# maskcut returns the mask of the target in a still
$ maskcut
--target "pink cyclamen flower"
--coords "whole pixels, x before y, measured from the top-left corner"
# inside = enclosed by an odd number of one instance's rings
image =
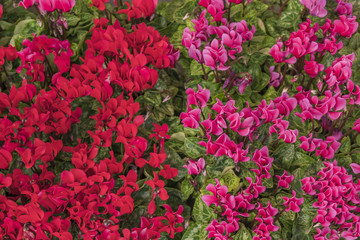
[[[327,137],[327,139],[323,141],[320,141],[318,147],[319,145],[320,149],[317,149],[315,155],[317,156],[319,155],[327,159],[333,159],[336,151],[338,150],[341,145],[341,143],[336,141],[335,138],[336,137],[331,136],[329,137]]]
[[[279,114],[282,115],[287,116],[296,108],[297,104],[297,100],[294,98],[290,98],[288,94],[285,92],[283,92],[281,96],[274,99],[274,102],[276,107],[279,111]]]
[[[198,4],[201,6],[205,7],[209,13],[213,16],[213,20],[216,21],[220,21],[222,20],[222,16],[225,12],[224,7],[224,1],[222,0],[200,0]]]
[[[269,85],[275,87],[281,86],[280,85],[282,82],[283,77],[281,73],[278,73],[274,71],[275,66],[271,66],[269,69],[270,73],[270,76]]]
[[[182,166],[187,169],[189,175],[198,175],[199,173],[203,171],[203,172],[204,176],[206,175],[205,170],[204,172],[203,170],[205,166],[205,160],[202,158],[201,158],[196,162],[192,160],[189,160],[187,165]]]
[[[291,211],[296,212],[300,212],[300,208],[299,206],[303,204],[304,200],[304,198],[295,198],[296,194],[296,193],[293,189],[292,193],[292,197],[291,198],[283,197],[281,197],[285,200],[284,204],[286,208],[285,211],[288,212],[291,210]]]
[[[215,204],[215,206],[218,206],[222,199],[224,199],[225,198],[227,193],[228,193],[228,189],[227,186],[223,185],[223,187],[218,180],[219,179],[215,179],[216,185],[210,184],[206,187],[206,190],[210,191],[213,195],[205,195],[201,197],[204,203],[208,206],[212,205],[210,204]],[[220,199],[220,202],[219,201]]]
[[[356,31],[358,28],[359,24],[356,20],[356,16],[348,17],[345,15],[341,15],[339,20],[334,20],[334,31],[338,33],[342,36],[348,38],[352,36]]]
[[[38,4],[38,8],[42,11],[45,11],[52,12],[56,10],[58,10],[62,12],[68,12],[73,8],[75,4],[75,0],[24,0],[19,3],[19,6],[23,6],[26,9],[30,7],[36,3]]]
[[[198,86],[198,92],[197,90],[196,94],[194,90],[190,88],[186,90],[187,98],[187,106],[191,105],[195,105],[201,108],[204,108],[207,104],[210,98],[210,90],[206,89],[202,89],[202,88],[199,84]]]
[[[324,70],[324,65],[320,64],[315,61],[309,61],[305,60],[305,64],[304,69],[307,74],[312,78],[316,77],[318,74],[320,72]]]
[[[355,130],[360,133],[360,118],[354,122],[353,127],[352,129]]]
[[[290,55],[290,52],[286,51],[281,51],[283,46],[283,42],[281,42],[278,40],[276,44],[271,48],[269,53],[274,59],[276,63],[280,63],[285,62],[289,64],[293,64],[296,62],[296,58],[294,57],[292,57],[288,59],[283,59]]]
[[[355,174],[360,174],[360,165],[355,163],[351,163],[353,164],[350,164],[350,166]]]
[[[224,64],[228,61],[227,52],[223,45],[219,45],[219,40],[215,39],[211,42],[211,46],[205,46],[204,50],[203,51],[203,56],[205,65],[210,67],[213,70],[219,70],[224,71],[230,68],[230,66],[225,66]]]
[[[184,127],[194,128],[195,129],[199,127],[200,116],[201,110],[199,109],[193,109],[195,110],[191,110],[186,113],[184,113],[184,112],[180,114],[180,120],[181,118],[183,125],[184,123]]]
[[[326,5],[326,0],[300,0],[300,1],[304,6],[310,10],[310,14],[313,16],[324,17],[327,15],[327,12],[325,8],[324,8]]]
[[[290,183],[293,181],[294,177],[294,175],[288,175],[287,171],[284,171],[283,175],[279,176],[280,175],[276,175],[276,178],[278,178],[279,182],[277,187],[280,188],[278,187],[288,188]]]
[[[352,15],[353,7],[351,3],[348,3],[347,0],[345,0],[347,2],[343,2],[345,1],[343,0],[337,0],[338,2],[337,8],[334,10],[337,12],[341,15]]]

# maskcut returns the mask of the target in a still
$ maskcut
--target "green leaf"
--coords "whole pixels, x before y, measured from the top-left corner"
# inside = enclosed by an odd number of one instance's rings
[[[355,50],[360,48],[360,33],[357,33],[351,37],[349,45],[351,48],[355,49]]]
[[[196,222],[203,223],[208,223],[213,219],[215,218],[213,211],[213,209],[209,207],[205,204],[201,198],[201,196],[205,195],[207,194],[202,194],[196,198],[193,208],[193,210],[192,214]]]
[[[336,159],[338,163],[339,167],[340,166],[348,167],[352,162],[352,159],[350,155],[345,153],[343,155],[343,153],[341,154],[335,154],[335,155],[334,159]]]
[[[227,186],[229,191],[231,191],[237,187],[239,185],[240,179],[234,172],[232,169],[228,168],[223,171],[221,178],[224,182],[226,186]]]
[[[199,63],[194,59],[191,61],[190,68],[191,75],[195,76],[196,75],[204,75],[204,73],[202,69],[201,64]],[[204,66],[206,72],[210,71],[210,68],[206,66]]]
[[[206,148],[198,144],[199,140],[198,138],[186,138],[184,144],[184,151],[187,156],[193,159],[196,159],[200,157],[206,153]]]
[[[184,234],[181,239],[184,240],[203,240],[207,238],[208,232],[205,230],[207,226],[207,224],[201,223],[197,223],[191,222],[189,226],[186,230]]]
[[[197,5],[195,1],[190,1],[188,2],[180,8],[176,9],[173,15],[173,19],[180,24],[183,24],[184,22],[184,18],[187,14],[191,14],[193,11],[196,5]]]
[[[261,29],[265,34],[266,32],[266,28],[264,22],[260,19],[262,18],[258,18],[257,21],[257,25],[259,29]]]
[[[313,207],[311,202],[306,202],[308,203],[304,203],[301,207],[301,210],[294,222],[293,232],[294,238],[295,239],[307,239],[305,238],[299,238],[299,236],[308,235],[309,235],[313,228],[313,220],[316,216],[317,210]]]
[[[343,140],[342,138],[340,149],[339,148],[340,152],[345,153],[349,153],[351,149],[351,142],[350,137],[347,136],[347,138],[346,136]]]
[[[146,101],[150,103],[155,106],[159,106],[160,105],[162,100],[161,99],[161,95],[159,93],[152,91],[147,91],[146,93],[145,91],[144,97],[145,101]]]
[[[182,182],[181,187],[181,191],[183,195],[184,196],[183,201],[186,201],[189,197],[194,191],[194,187],[190,184],[190,180],[192,179],[191,175],[187,175],[183,181]]]
[[[290,169],[293,161],[295,157],[295,148],[294,144],[283,143],[278,146],[273,155],[273,156],[275,160],[274,161],[278,167],[279,166],[280,166],[285,169],[288,170]]]
[[[252,236],[251,231],[248,230],[243,223],[239,223],[239,229],[240,229],[233,238],[235,240],[251,240],[252,238]]]
[[[277,97],[278,95],[278,94],[274,87],[272,86],[270,86],[267,90],[265,94],[263,96],[265,100],[269,101]]]
[[[295,154],[295,158],[293,162],[292,163],[292,167],[295,168],[301,167],[308,166],[316,162],[317,161],[313,158],[302,152],[298,151],[296,151]]]

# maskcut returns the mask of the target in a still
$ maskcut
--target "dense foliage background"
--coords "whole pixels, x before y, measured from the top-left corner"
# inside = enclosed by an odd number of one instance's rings
[[[358,239],[360,235],[359,131],[360,105],[360,34],[358,30],[359,1],[265,0],[242,1],[204,0],[143,1],[83,0],[26,1],[3,1],[0,13],[0,108],[1,112],[0,127],[0,239],[255,239]]]

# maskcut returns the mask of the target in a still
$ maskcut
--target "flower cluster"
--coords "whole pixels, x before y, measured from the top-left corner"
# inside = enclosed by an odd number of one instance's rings
[[[0,140],[2,144],[0,148],[0,169],[8,171],[7,175],[0,173],[0,190],[5,194],[0,196],[0,238],[49,239],[56,237],[60,239],[74,239],[69,229],[75,227],[79,238],[87,239],[148,239],[159,238],[164,232],[174,239],[174,234],[183,230],[179,225],[183,222],[181,205],[175,213],[170,206],[164,204],[165,212],[155,205],[155,201],[169,199],[164,181],[176,177],[179,170],[163,163],[167,157],[164,146],[165,140],[169,138],[167,125],[154,124],[155,128],[153,135],[142,137],[138,135],[138,128],[144,123],[144,117],[139,115],[140,105],[136,100],[137,95],[132,94],[153,87],[158,79],[157,69],[173,67],[179,56],[167,39],[152,27],[145,24],[134,25],[131,31],[121,26],[118,20],[110,26],[108,18],[95,19],[91,38],[86,41],[87,48],[81,64],[71,64],[72,51],[69,41],[52,38],[43,35],[24,40],[22,50],[18,51],[12,46],[0,48],[0,65],[20,57],[21,63],[16,72],[24,76],[21,83],[1,86],[0,112],[4,115],[0,118]],[[122,227],[122,223],[137,207],[132,195],[145,189],[152,198],[143,200],[148,207],[146,217],[141,217],[141,227],[134,226],[130,229]],[[50,12],[56,10],[69,11],[76,1],[31,1],[42,10]],[[90,121],[82,137],[75,133],[84,119],[81,101],[89,101],[96,106],[86,117]],[[146,165],[154,171],[141,186],[138,182]],[[71,168],[63,169],[59,177],[55,176],[54,166],[62,165],[65,160]],[[145,137],[154,138],[153,151],[148,151],[148,141]],[[29,1],[22,1],[21,6],[30,7]]]
[[[26,74],[30,77],[29,81],[38,81],[43,82],[45,78],[44,72],[49,73],[53,73],[52,78],[56,78],[55,79],[63,73],[68,72],[70,68],[70,59],[74,52],[70,48],[70,44],[68,40],[61,41],[56,38],[49,38],[45,35],[37,36],[34,35],[34,38],[31,42],[29,39],[25,39],[23,42],[24,49],[17,53],[22,62],[22,65],[18,67],[17,72],[20,73],[23,69],[27,69]],[[53,70],[49,58],[52,54],[54,63],[58,69],[58,71]]]
[[[227,57],[233,60],[236,59],[238,54],[242,52],[242,45],[243,43],[252,39],[255,32],[255,28],[253,25],[251,30],[249,30],[245,19],[240,22],[230,22],[230,19],[223,18],[223,14],[225,13],[223,0],[200,0],[199,5],[206,8],[197,19],[193,19],[195,31],[191,31],[188,27],[184,29],[182,44],[189,50],[189,56],[201,64],[208,66],[213,70],[226,71],[231,67]],[[213,20],[220,24],[216,25],[209,25],[206,15],[207,11],[213,18]],[[231,2],[229,1],[228,5],[230,9]],[[236,4],[238,4],[242,1],[237,1]]]
[[[307,177],[301,180],[303,185],[302,188],[307,194],[314,196],[317,201],[313,205],[313,207],[318,208],[317,213],[318,213],[314,220],[314,223],[318,223],[317,234],[313,238],[317,240],[324,239],[338,239],[341,237],[345,239],[356,239],[360,237],[359,218],[359,208],[357,207],[360,202],[359,193],[359,181],[357,184],[353,181],[353,177],[349,175],[344,167],[337,166],[337,162],[336,160],[331,163],[329,162],[324,162],[325,166],[318,174],[318,177]]]
[[[19,6],[23,6],[26,9],[34,5],[41,11],[43,12],[45,11],[50,12],[59,11],[64,12],[68,12],[73,8],[75,4],[75,0],[28,0],[24,0],[19,3]]]

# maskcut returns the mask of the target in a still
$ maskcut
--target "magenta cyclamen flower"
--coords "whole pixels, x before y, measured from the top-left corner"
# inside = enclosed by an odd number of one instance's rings
[[[201,197],[204,202],[207,206],[210,206],[211,204],[215,204],[215,206],[218,206],[220,203],[223,198],[225,198],[226,194],[228,193],[228,189],[227,186],[223,185],[223,187],[218,180],[219,179],[215,179],[216,185],[210,184],[206,187],[206,190],[210,191],[213,195],[205,195]],[[220,202],[219,201],[220,199]]]
[[[297,100],[294,98],[290,98],[288,94],[286,92],[282,92],[284,93],[279,97],[275,98],[274,101],[277,110],[278,108],[279,112],[280,115],[289,116],[290,113],[296,108],[297,104]]]
[[[189,160],[187,165],[182,166],[187,169],[189,175],[197,175],[201,172],[202,172],[205,166],[205,160],[202,158],[201,158],[196,162],[192,160]],[[206,173],[204,172],[204,177]]]
[[[359,24],[356,20],[356,16],[348,17],[345,15],[341,15],[340,18],[340,20],[334,20],[334,31],[338,33],[342,36],[348,38],[352,36],[356,31],[358,28]]]
[[[210,46],[205,46],[204,50],[203,51],[203,55],[204,61],[206,66],[208,66],[213,70],[219,70],[224,71],[230,68],[228,65],[227,68],[224,64],[228,61],[227,52],[223,45],[219,45],[219,41],[216,39],[212,40],[212,41]]]
[[[40,10],[43,11],[54,12],[52,11],[58,10],[64,12],[68,12],[73,8],[75,4],[75,0],[24,0],[19,3],[19,6],[23,6],[26,9],[37,3]]]
[[[352,129],[360,133],[360,118],[354,122]]]
[[[334,157],[335,152],[338,150],[341,145],[341,143],[337,142],[333,136],[330,136],[324,141],[319,142],[319,145],[320,149],[317,149],[315,154],[316,156],[320,155],[325,158],[328,159],[333,159]]]
[[[270,73],[270,76],[269,85],[275,87],[281,86],[280,85],[282,82],[283,77],[281,73],[278,73],[274,71],[275,66],[271,66],[269,69]]]
[[[207,10],[213,17],[215,22],[216,21],[220,21],[222,20],[222,16],[225,12],[224,7],[224,1],[222,0],[200,0],[199,3],[199,5],[204,7],[208,9]]]
[[[324,8],[326,5],[326,0],[300,0],[300,1],[304,6],[310,10],[310,14],[313,16],[324,17],[327,15],[327,12],[325,8]]]
[[[282,51],[283,43],[278,40],[276,44],[271,48],[269,53],[274,59],[276,63],[280,63],[285,62],[289,64],[293,64],[296,62],[296,58],[294,57],[292,57],[288,59],[283,59],[290,55],[290,52],[286,51]]]
[[[262,185],[261,179],[260,179],[258,175],[255,182],[253,182],[252,178],[248,177],[246,177],[246,179],[250,184],[248,188],[243,191],[247,194],[248,194],[251,199],[254,198],[258,198],[260,193],[264,192],[266,189],[266,187]]]
[[[207,104],[210,98],[210,90],[206,89],[203,90],[201,86],[199,84],[198,86],[198,92],[197,90],[196,94],[194,90],[190,88],[186,90],[187,98],[187,106],[191,105],[195,105],[201,108],[204,108]]]
[[[324,65],[320,64],[315,61],[309,61],[305,60],[305,64],[304,69],[307,74],[312,78],[316,77],[318,74],[320,72],[324,70]]]
[[[184,123],[184,127],[194,128],[195,129],[199,127],[200,116],[201,110],[199,109],[193,109],[195,110],[191,110],[186,113],[184,113],[184,112],[180,114],[180,120],[181,118],[183,125]]]
[[[228,238],[229,237],[222,235],[225,233],[226,235],[226,227],[227,225],[225,221],[222,221],[219,225],[219,222],[215,219],[213,219],[211,223],[211,225],[210,223],[206,229],[209,233],[208,236],[209,240],[210,238],[214,238],[220,240],[227,240]]]
[[[277,177],[279,181],[278,183],[278,187],[277,185],[278,189],[279,187],[288,188],[290,183],[293,181],[294,177],[294,175],[288,175],[287,171],[284,171],[283,175],[279,176],[280,175],[276,175],[276,179]]]
[[[347,0],[345,0],[347,2],[343,2],[345,1],[343,0],[337,0],[338,4],[336,9],[334,10],[336,11],[341,15],[351,15],[353,10],[353,7],[351,3],[348,3]]]
[[[292,193],[292,197],[291,198],[283,197],[281,197],[285,200],[284,204],[286,208],[285,211],[288,212],[291,210],[291,211],[296,212],[300,212],[300,208],[299,206],[303,204],[304,200],[304,198],[295,198],[296,194],[296,193],[293,189]]]
[[[350,166],[355,174],[360,174],[360,165],[355,163],[351,163],[353,164],[350,164]]]

